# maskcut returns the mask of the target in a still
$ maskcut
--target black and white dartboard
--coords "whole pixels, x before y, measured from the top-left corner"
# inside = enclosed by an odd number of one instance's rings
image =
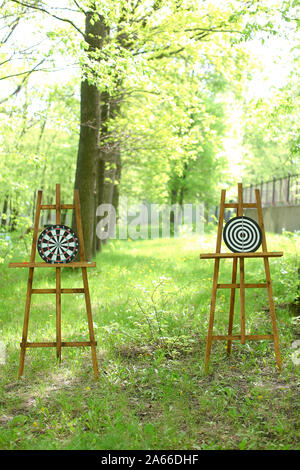
[[[237,216],[229,220],[226,224],[223,231],[223,235],[224,241],[227,247],[233,252],[254,252],[258,249],[262,242],[262,232],[260,227],[255,220],[245,216]]]
[[[70,263],[76,256],[79,249],[79,241],[77,235],[70,227],[63,225],[48,225],[41,233],[38,239],[37,246],[38,252],[42,259],[48,263],[56,264],[61,263]]]

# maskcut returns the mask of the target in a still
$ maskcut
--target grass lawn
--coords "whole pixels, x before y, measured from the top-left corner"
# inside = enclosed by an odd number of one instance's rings
[[[285,257],[270,260],[283,366],[281,374],[276,368],[273,343],[268,341],[233,342],[231,357],[227,356],[224,341],[213,342],[210,373],[206,375],[203,368],[212,282],[213,260],[199,260],[199,253],[215,251],[215,233],[201,238],[164,239],[137,241],[110,241],[97,258],[97,268],[88,270],[100,373],[100,381],[94,382],[90,348],[63,348],[61,366],[56,365],[56,348],[36,348],[27,350],[24,377],[17,381],[28,269],[7,269],[8,260],[26,261],[30,258],[21,254],[25,244],[19,240],[13,256],[0,266],[0,337],[6,346],[6,362],[0,366],[0,449],[185,449],[299,449],[300,436],[299,421],[299,372],[292,343],[300,337],[299,321],[289,312],[288,305],[296,297],[297,269],[300,265],[300,236],[267,234],[268,250],[284,250]],[[55,341],[55,295],[34,295],[29,326],[29,341]],[[62,336],[64,341],[85,340],[89,338],[83,294],[62,296]],[[246,293],[246,333],[266,334],[271,332],[266,289],[248,289]],[[224,335],[227,331],[230,289],[218,291],[214,331]],[[264,282],[264,271],[262,259],[245,260],[246,282]],[[34,288],[55,287],[55,269],[35,269]],[[66,268],[62,272],[62,287],[82,287],[81,272]],[[232,261],[222,259],[220,282],[230,282]],[[236,335],[239,331],[239,304],[237,298],[234,331]]]

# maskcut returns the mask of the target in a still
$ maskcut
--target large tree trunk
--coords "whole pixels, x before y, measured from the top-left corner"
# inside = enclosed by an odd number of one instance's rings
[[[95,226],[95,207],[97,188],[97,161],[99,158],[99,145],[101,120],[100,109],[100,92],[95,84],[89,84],[85,77],[81,84],[80,134],[75,181],[75,188],[79,190],[79,196],[80,200],[84,242],[85,246],[85,252],[87,260],[91,260],[93,253],[93,246]],[[89,51],[101,50],[103,44],[103,40],[107,32],[107,28],[101,18],[93,24],[91,22],[92,12],[86,13],[86,22],[85,39],[89,46]],[[75,225],[73,218],[73,226]]]
[[[91,260],[92,256],[92,247],[94,227],[95,211],[94,199],[96,174],[96,161],[98,156],[99,146],[100,112],[99,113],[100,99],[100,94],[98,90],[94,85],[89,85],[86,81],[81,83],[81,127],[77,161],[77,165],[75,181],[75,189],[79,190],[83,231],[83,235],[85,247],[85,252],[87,260]]]

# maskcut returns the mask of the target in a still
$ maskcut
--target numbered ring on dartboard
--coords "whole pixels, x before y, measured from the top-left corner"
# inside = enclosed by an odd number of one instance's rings
[[[262,231],[260,227],[255,220],[245,216],[238,216],[229,220],[225,225],[223,232],[223,238],[226,245],[232,252],[255,252],[260,246],[262,242]]]
[[[48,263],[54,264],[63,263],[69,263],[75,259],[79,249],[79,241],[77,235],[70,227],[59,224],[47,226],[41,233],[38,239],[37,246],[38,252],[41,258]]]

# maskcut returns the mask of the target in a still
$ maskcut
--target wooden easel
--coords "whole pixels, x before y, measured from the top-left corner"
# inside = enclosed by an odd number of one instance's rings
[[[96,267],[96,263],[87,262],[85,258],[85,253],[80,208],[79,195],[78,190],[74,190],[74,204],[61,204],[61,197],[60,184],[56,184],[56,204],[41,204],[42,198],[42,191],[38,191],[31,253],[30,262],[18,263],[9,263],[10,268],[28,267],[29,271],[23,329],[20,358],[18,378],[23,375],[26,349],[32,347],[55,347],[57,359],[61,363],[61,347],[75,347],[90,346],[91,348],[93,366],[95,379],[98,380],[98,366],[96,352],[96,342],[94,336],[90,297],[87,273],[87,267]],[[47,210],[52,209],[56,211],[56,224],[61,224],[61,209],[74,209],[76,221],[79,243],[80,261],[76,262],[53,264],[35,261],[40,215],[41,210]],[[28,332],[29,318],[32,294],[56,294],[56,342],[27,342]],[[84,293],[87,315],[90,341],[63,342],[61,338],[61,294],[72,294]],[[34,268],[54,268],[56,271],[56,287],[52,289],[33,289]],[[82,268],[83,288],[61,288],[61,268],[65,267]]]
[[[205,362],[205,371],[208,372],[212,340],[227,340],[227,353],[231,354],[231,346],[232,340],[240,340],[242,345],[247,340],[274,340],[274,345],[276,362],[280,371],[281,369],[281,362],[277,327],[269,264],[269,257],[279,257],[283,256],[283,252],[268,252],[263,221],[263,214],[259,189],[255,189],[256,203],[243,203],[243,197],[242,184],[238,183],[238,203],[225,203],[226,190],[221,190],[221,196],[216,247],[216,253],[201,254],[200,259],[215,259],[214,266],[212,293],[206,349]],[[236,216],[243,216],[243,208],[256,208],[258,213],[258,219],[260,227],[262,231],[262,251],[258,252],[225,253],[221,253],[221,248],[224,214],[225,208],[236,208]],[[267,288],[273,334],[267,335],[245,335],[245,288]],[[227,288],[231,289],[229,313],[228,335],[213,335],[213,331],[214,315],[216,302],[217,290],[222,288]],[[266,283],[245,283],[244,264],[245,258],[263,258],[265,270]],[[232,279],[230,284],[218,284],[220,258],[228,258],[233,259]],[[235,297],[236,289],[240,289],[240,335],[232,335]],[[239,261],[240,282],[236,283],[238,259]]]

